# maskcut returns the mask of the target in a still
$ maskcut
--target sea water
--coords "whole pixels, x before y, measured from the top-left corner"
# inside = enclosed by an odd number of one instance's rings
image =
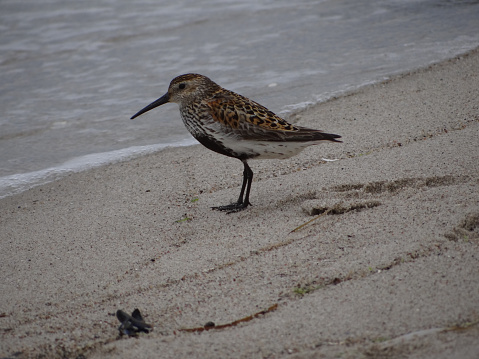
[[[131,115],[165,93],[171,78],[189,72],[202,73],[223,86],[253,99],[286,118],[292,112],[371,83],[381,81],[392,75],[416,69],[454,56],[479,46],[479,0],[425,0],[219,0],[175,1],[157,0],[35,1],[1,0],[0,9],[0,197],[23,191],[31,186],[53,180],[65,174],[155,151],[168,146],[190,145],[196,143],[184,128],[176,104],[165,105],[132,121]]]

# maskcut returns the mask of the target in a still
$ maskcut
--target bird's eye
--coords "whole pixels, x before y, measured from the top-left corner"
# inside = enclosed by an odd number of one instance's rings
[[[179,89],[184,89],[186,86],[186,84],[184,83],[180,83],[179,85]]]

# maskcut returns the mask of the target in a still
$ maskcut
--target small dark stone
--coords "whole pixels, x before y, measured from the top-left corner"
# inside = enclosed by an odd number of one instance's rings
[[[120,336],[125,335],[131,336],[135,336],[141,332],[148,333],[153,327],[149,324],[145,323],[143,319],[139,310],[135,309],[131,316],[121,310],[116,311],[116,315],[121,324],[119,328],[118,327]]]

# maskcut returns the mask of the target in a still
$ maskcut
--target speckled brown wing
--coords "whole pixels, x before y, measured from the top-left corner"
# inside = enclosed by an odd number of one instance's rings
[[[222,89],[222,91],[217,93],[210,99],[207,102],[210,112],[214,120],[234,129],[239,129],[243,126],[257,126],[266,130],[294,131],[296,128],[263,106],[242,96],[227,90]]]
[[[230,91],[222,89],[222,91],[216,94],[210,99],[207,102],[209,112],[215,121],[222,124],[227,129],[245,140],[272,141],[282,141],[303,142],[323,140],[329,140],[336,141],[327,134],[320,131],[292,125],[263,106],[240,95]]]

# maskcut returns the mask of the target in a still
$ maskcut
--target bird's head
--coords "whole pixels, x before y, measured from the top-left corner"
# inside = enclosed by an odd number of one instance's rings
[[[218,85],[205,76],[197,74],[184,74],[186,75],[181,75],[173,79],[170,84],[167,93],[141,110],[131,117],[131,120],[150,110],[169,102],[176,103],[181,106],[186,103],[193,102],[196,100],[215,92],[219,87]]]

